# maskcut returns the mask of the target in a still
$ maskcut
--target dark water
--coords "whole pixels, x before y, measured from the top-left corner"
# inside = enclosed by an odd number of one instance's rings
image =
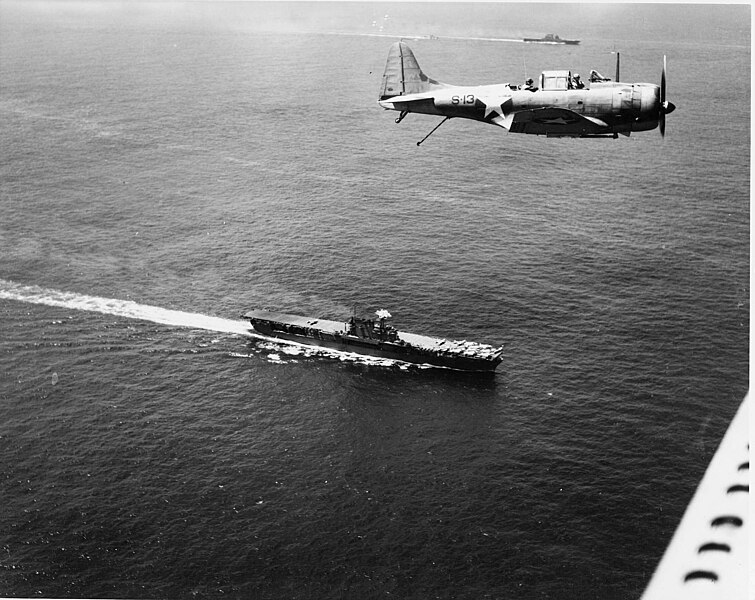
[[[640,595],[748,385],[750,88],[750,6],[618,5],[24,3],[2,2],[0,6],[0,469],[2,480],[0,593],[13,596],[332,598],[636,598]],[[509,38],[552,32],[584,41],[570,48],[475,40],[410,40],[424,71],[451,84],[518,81],[551,67],[612,74],[615,48],[622,52],[622,80],[659,82],[663,53],[669,57],[669,96],[677,105],[663,140],[656,131],[617,140],[555,140],[517,135],[470,122],[449,122],[419,149],[416,145],[438,119],[412,115],[399,125],[375,103],[390,39],[344,33],[377,33]],[[506,357],[493,379],[326,356],[253,339],[237,316],[252,306],[341,319],[357,304],[365,312],[387,307],[402,330],[506,345]]]

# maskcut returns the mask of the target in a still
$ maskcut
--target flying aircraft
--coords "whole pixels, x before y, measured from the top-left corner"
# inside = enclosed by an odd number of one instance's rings
[[[593,70],[585,84],[568,70],[545,71],[540,75],[538,87],[531,79],[523,86],[509,83],[477,86],[456,86],[443,83],[429,77],[421,70],[411,49],[404,41],[398,41],[390,47],[378,102],[383,108],[400,112],[397,123],[410,113],[444,116],[444,120],[416,145],[421,144],[447,120],[453,118],[466,118],[499,126],[513,133],[544,135],[548,137],[617,138],[619,134],[628,136],[633,132],[652,130],[659,126],[661,135],[665,135],[665,117],[675,109],[675,105],[666,100],[666,60],[665,55],[660,86],[649,83],[623,83],[619,81],[619,57],[617,53],[616,79],[612,81]]]

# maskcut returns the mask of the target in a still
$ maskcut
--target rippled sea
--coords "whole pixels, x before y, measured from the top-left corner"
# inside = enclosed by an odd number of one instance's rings
[[[748,384],[750,139],[750,6],[652,5],[1,2],[0,7],[0,482],[0,595],[105,597],[634,599],[640,597]],[[613,74],[616,50],[621,52],[622,80],[659,82],[663,55],[668,55],[668,96],[676,105],[663,140],[657,130],[617,140],[564,140],[518,135],[474,122],[449,121],[420,147],[415,145],[440,119],[412,114],[399,125],[375,103],[392,35],[404,35],[427,74],[448,83],[521,82],[547,68]],[[240,313],[260,307],[333,319],[388,308],[402,331],[506,345],[496,376],[484,378],[294,348],[251,337]],[[583,40],[576,47],[540,46],[509,41],[550,32]]]

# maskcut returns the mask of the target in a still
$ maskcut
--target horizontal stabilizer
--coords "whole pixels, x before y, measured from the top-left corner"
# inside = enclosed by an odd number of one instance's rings
[[[379,100],[379,104],[385,108],[394,108],[397,110],[403,110],[408,107],[421,103],[432,102],[434,101],[434,94],[431,92],[424,92],[390,97]]]

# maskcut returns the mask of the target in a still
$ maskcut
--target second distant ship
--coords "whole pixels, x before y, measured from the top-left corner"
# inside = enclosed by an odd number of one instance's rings
[[[547,34],[541,38],[524,38],[522,41],[532,43],[557,44],[576,45],[580,43],[580,40],[566,39],[561,39],[558,35],[552,34]]]

